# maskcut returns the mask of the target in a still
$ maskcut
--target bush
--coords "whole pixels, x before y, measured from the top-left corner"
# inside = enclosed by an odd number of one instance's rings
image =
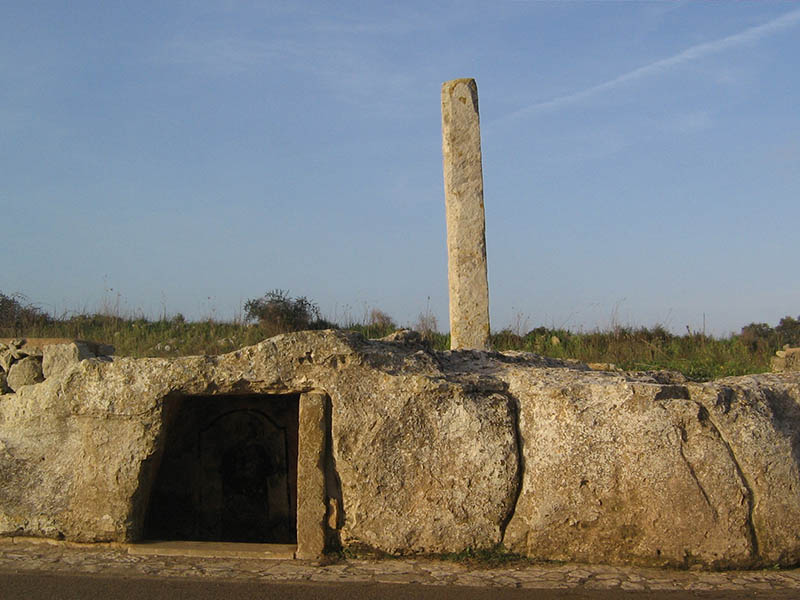
[[[21,294],[16,294],[6,295],[0,291],[0,331],[4,332],[4,336],[15,336],[20,334],[24,330],[33,327],[49,323],[51,318],[39,308],[29,303],[26,297]]]
[[[292,298],[287,291],[277,289],[268,292],[261,298],[248,300],[245,304],[245,320],[250,321],[258,321],[258,325],[272,333],[281,333],[311,329],[321,320],[319,306],[305,297]]]
[[[374,308],[370,311],[368,325],[377,329],[385,330],[390,333],[398,328],[392,318],[386,313],[376,308]]]
[[[777,346],[777,338],[776,331],[766,323],[752,323],[743,327],[740,334],[740,339],[748,348],[751,352],[766,351]]]
[[[419,314],[417,321],[411,328],[421,334],[423,340],[430,342],[432,342],[436,339],[438,331],[438,323],[435,315],[427,308],[425,312]]]

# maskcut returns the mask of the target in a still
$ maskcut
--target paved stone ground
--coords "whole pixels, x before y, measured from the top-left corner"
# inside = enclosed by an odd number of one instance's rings
[[[779,590],[797,590],[800,597],[800,569],[782,570],[708,572],[574,564],[534,564],[523,562],[501,567],[490,567],[427,559],[343,560],[335,561],[270,560],[247,558],[214,558],[136,555],[129,553],[127,545],[115,544],[84,545],[48,540],[0,538],[0,572],[23,572],[79,573],[128,576],[156,576],[186,578],[213,578],[241,580],[389,583],[412,583],[435,586],[445,585],[550,589],[587,589],[646,591],[718,591],[763,592]]]

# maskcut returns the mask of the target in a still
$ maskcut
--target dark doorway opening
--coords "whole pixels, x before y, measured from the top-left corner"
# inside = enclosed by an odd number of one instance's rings
[[[217,396],[190,396],[181,398],[169,425],[163,453],[150,498],[144,529],[144,539],[200,541],[246,542],[296,544],[298,421],[299,395],[221,395]]]

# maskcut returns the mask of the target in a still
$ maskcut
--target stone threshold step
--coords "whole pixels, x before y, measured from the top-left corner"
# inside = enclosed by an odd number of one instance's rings
[[[243,558],[277,560],[294,559],[297,548],[296,544],[239,543],[227,542],[171,541],[149,541],[128,545],[128,553],[132,555],[153,556],[182,556],[212,558]]]

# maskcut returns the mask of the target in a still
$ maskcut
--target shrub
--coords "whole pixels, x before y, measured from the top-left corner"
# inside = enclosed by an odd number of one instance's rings
[[[374,308],[370,311],[368,325],[375,328],[383,330],[387,330],[390,332],[396,330],[396,325],[392,318],[386,313],[378,309]]]
[[[761,351],[765,351],[777,345],[777,338],[775,330],[766,323],[752,323],[741,328],[740,339],[748,348],[752,352]]]
[[[39,308],[29,303],[26,297],[17,293],[9,295],[0,292],[0,328],[7,336],[16,336],[25,329],[49,323],[51,318]]]
[[[438,323],[435,315],[428,309],[424,312],[419,314],[418,318],[412,329],[420,333],[423,339],[427,341],[433,341],[437,335]]]
[[[304,297],[292,298],[287,291],[277,289],[268,292],[261,298],[248,300],[245,304],[245,320],[250,321],[257,321],[261,327],[267,329],[272,333],[281,333],[311,329],[314,323],[320,321],[320,311],[318,305]]]

